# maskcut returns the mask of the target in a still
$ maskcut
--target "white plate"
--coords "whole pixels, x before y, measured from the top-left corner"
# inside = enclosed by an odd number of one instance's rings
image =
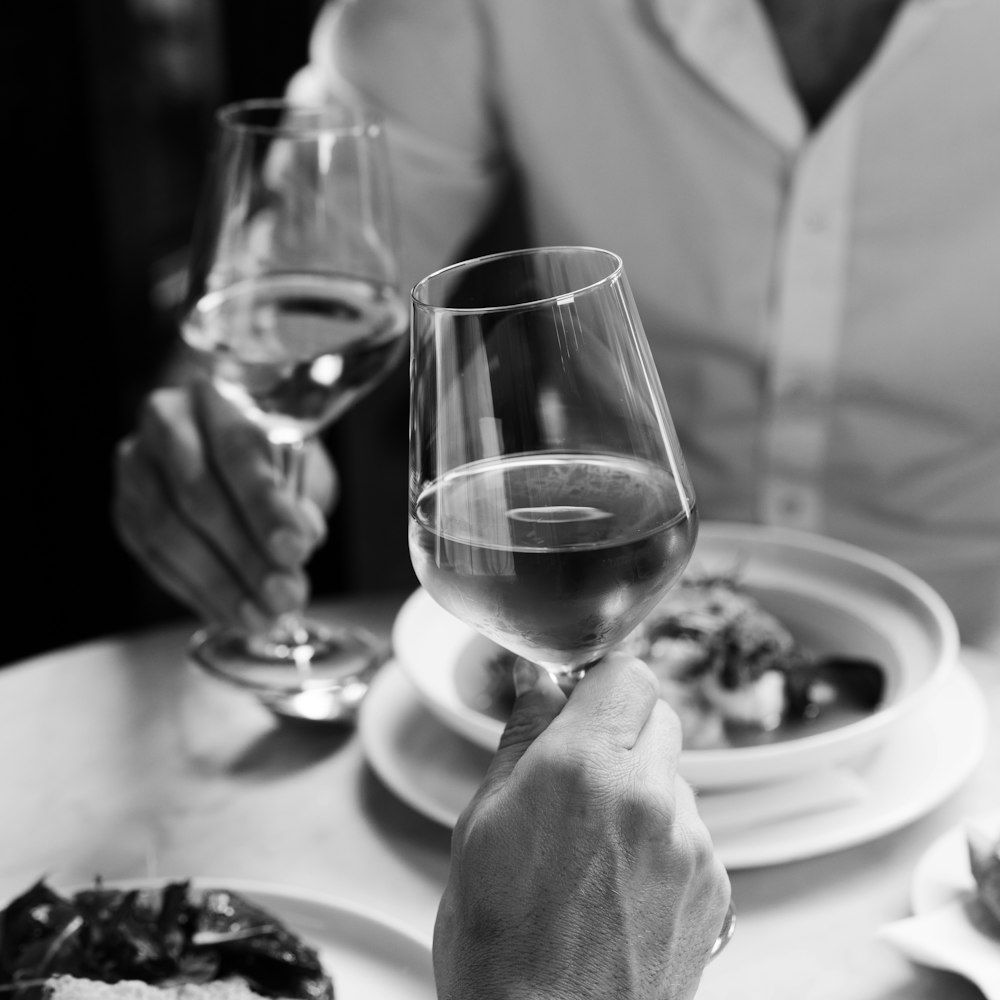
[[[972,817],[952,828],[930,845],[916,865],[911,882],[911,903],[913,915],[880,927],[880,937],[893,945],[914,962],[957,973],[977,985],[987,998],[1000,1000],[1000,937],[990,916],[969,905],[975,899],[976,887],[971,870],[967,838],[969,829],[975,826],[995,837],[1000,829],[1000,810],[985,815]]]
[[[815,650],[871,659],[884,665],[889,675],[889,695],[883,708],[850,725],[774,744],[736,749],[684,750],[679,771],[701,791],[774,781],[833,764],[860,759],[926,698],[958,653],[958,632],[952,615],[940,596],[915,575],[887,559],[857,547],[810,533],[738,523],[706,522],[701,526],[689,573],[732,573],[807,646]],[[416,590],[403,605],[393,626],[393,655],[407,673],[424,705],[451,729],[488,750],[496,749],[504,721],[489,704],[488,664],[499,648],[444,610],[424,590]]]
[[[965,898],[975,890],[975,881],[971,873],[967,839],[967,832],[970,826],[982,827],[1000,837],[1000,809],[982,816],[970,817],[967,822],[952,828],[932,843],[923,854],[915,867],[911,883],[911,906],[914,914],[919,916]]]
[[[756,827],[740,829],[732,825],[712,833],[714,842],[722,861],[732,870],[789,862],[847,848],[891,832],[927,813],[961,786],[982,758],[986,744],[988,718],[981,692],[964,666],[955,664],[933,702],[920,708],[900,726],[898,732],[874,752],[859,773],[871,792],[860,801]],[[492,755],[444,725],[421,702],[401,666],[390,661],[380,672],[362,704],[359,722],[360,740],[372,769],[395,794],[414,809],[445,826],[453,826],[483,778]]]
[[[190,879],[193,889],[224,888],[240,894],[271,912],[318,951],[322,962],[333,981],[336,1000],[369,1000],[380,997],[406,997],[410,1000],[436,1000],[430,942],[389,918],[348,904],[326,895],[292,887],[238,879],[198,877]],[[108,880],[103,884],[110,888],[150,888],[186,879],[182,877],[158,877],[132,880]],[[52,883],[52,888],[61,893],[73,892],[85,886],[74,886],[68,890]]]

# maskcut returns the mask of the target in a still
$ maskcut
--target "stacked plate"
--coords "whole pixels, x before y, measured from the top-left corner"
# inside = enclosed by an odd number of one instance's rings
[[[985,748],[987,717],[978,689],[960,661],[956,623],[942,599],[921,580],[894,563],[862,549],[803,532],[710,521],[702,525],[689,573],[733,575],[811,651],[874,660],[885,668],[887,693],[876,710],[841,726],[763,745],[682,751],[679,771],[699,792],[700,808],[722,858],[730,869],[778,863],[841,849],[892,831],[926,813],[961,785],[977,764]],[[394,659],[377,678],[362,706],[360,732],[368,759],[383,781],[413,808],[446,825],[453,825],[479,784],[503,730],[505,714],[490,667],[499,649],[442,609],[420,589],[402,606],[393,630]]]

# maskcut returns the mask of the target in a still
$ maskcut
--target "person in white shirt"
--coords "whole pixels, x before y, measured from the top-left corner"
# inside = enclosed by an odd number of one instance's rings
[[[305,100],[345,94],[369,104],[386,122],[402,220],[402,262],[409,283],[456,258],[514,177],[523,196],[533,244],[597,245],[622,255],[689,464],[702,517],[791,526],[854,542],[898,561],[932,583],[954,610],[966,643],[1000,639],[1000,155],[1000,0],[351,0],[337,0],[320,12],[308,62],[288,89]],[[322,515],[337,492],[331,468],[319,449],[313,454],[313,502],[294,510],[274,493],[263,449],[245,446],[252,432],[208,388],[196,385],[152,395],[137,430],[119,450],[117,522],[124,541],[156,579],[205,617],[255,621],[294,607],[305,595],[303,563],[322,536]]]
[[[1000,127],[1000,61],[994,57],[1000,19],[998,0],[857,0],[806,4],[785,0],[580,0],[571,9],[550,0],[344,0],[327,5],[314,28],[310,62],[288,88],[305,99],[345,93],[362,98],[385,118],[397,184],[407,282],[450,262],[487,215],[512,173],[523,190],[534,244],[595,244],[622,255],[692,473],[702,517],[791,526],[848,540],[893,558],[932,583],[956,612],[964,641],[975,644],[1000,635]],[[206,530],[191,514],[166,521],[158,512],[178,507],[155,483],[175,481],[162,437],[182,441],[189,466],[204,433],[179,431],[191,402],[154,400],[122,461],[119,524],[130,548],[173,593],[211,618],[277,613],[303,599],[302,560],[322,535],[322,519],[313,507],[304,523],[273,498],[259,502],[259,529],[244,537],[232,510],[212,517],[212,536],[225,536],[230,566],[214,563],[199,538]],[[271,553],[265,542],[287,520],[286,550]],[[195,592],[195,580],[211,580],[210,598]],[[328,469],[318,499],[330,503]]]

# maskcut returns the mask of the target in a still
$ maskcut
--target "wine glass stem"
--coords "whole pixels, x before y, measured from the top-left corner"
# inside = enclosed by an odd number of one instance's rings
[[[276,480],[294,501],[304,496],[306,443],[302,437],[271,440]],[[302,609],[283,613],[271,633],[272,638],[282,640],[292,647],[300,646],[308,642],[309,634]],[[298,670],[306,673],[310,667],[308,656],[295,657]]]
[[[271,443],[276,476],[278,481],[293,499],[300,498],[304,494],[306,442],[301,437],[291,438],[284,437],[279,440],[272,440]]]
[[[568,696],[583,677],[589,668],[595,665],[604,657],[600,656],[575,668],[568,668],[564,665],[554,664],[537,661],[539,665],[544,668],[567,696]]]

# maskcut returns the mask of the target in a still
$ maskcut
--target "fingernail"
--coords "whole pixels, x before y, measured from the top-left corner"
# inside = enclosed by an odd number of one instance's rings
[[[276,614],[280,614],[297,609],[304,604],[306,593],[304,583],[299,579],[288,574],[271,574],[265,580],[262,587],[262,593],[268,609]]]
[[[302,497],[299,502],[299,511],[303,521],[317,544],[325,537],[327,530],[327,520],[323,512],[317,504],[307,497]]]
[[[305,561],[311,550],[310,542],[299,532],[292,528],[282,527],[271,534],[269,541],[269,550],[272,556],[279,564],[290,568],[299,566]]]
[[[536,688],[540,679],[540,668],[532,662],[519,656],[515,661],[513,671],[513,677],[515,692],[518,697]]]

